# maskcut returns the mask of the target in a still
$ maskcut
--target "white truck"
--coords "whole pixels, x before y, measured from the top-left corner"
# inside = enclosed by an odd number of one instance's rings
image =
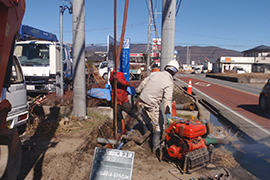
[[[100,76],[105,80],[106,83],[108,79],[108,62],[106,61],[104,61],[100,63],[98,68]]]
[[[34,40],[23,40],[16,42],[15,48],[15,52],[19,59],[21,64],[24,76],[25,76],[27,92],[30,93],[52,93],[56,91],[56,75],[60,72],[61,62],[63,63],[63,76],[64,84],[66,85],[72,82],[72,62],[70,56],[70,51],[68,46],[64,44],[62,50],[63,58],[60,62],[60,44],[57,39],[55,35],[53,36],[49,33],[27,26],[26,27],[24,32],[22,32],[23,27],[22,25],[21,30],[22,34],[28,34],[27,38],[32,37],[30,38]],[[35,31],[35,34],[29,34]],[[38,39],[46,39],[44,40],[36,40]],[[25,38],[23,36],[21,39]]]
[[[130,62],[129,74],[130,72],[129,79],[131,80],[135,80],[139,79],[140,80],[142,76],[142,72],[146,70],[146,64],[144,63],[134,63]],[[108,75],[108,62],[106,61],[104,61],[99,64],[99,72],[100,74],[107,83]],[[110,72],[112,72],[113,68],[112,67]]]

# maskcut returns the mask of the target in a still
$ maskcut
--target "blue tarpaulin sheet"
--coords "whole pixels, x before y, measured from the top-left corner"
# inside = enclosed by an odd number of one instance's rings
[[[100,99],[106,99],[107,101],[111,101],[111,90],[109,89],[95,88],[93,88],[88,91],[88,95],[91,97],[94,97]]]
[[[106,85],[106,88],[93,88],[88,91],[88,96],[100,99],[106,99],[107,101],[111,101],[111,93],[112,95],[111,90],[112,92],[111,87],[110,85]],[[134,96],[136,93],[136,91],[134,87],[130,86],[128,87],[127,88],[127,92],[132,96]]]
[[[136,91],[134,87],[133,86],[129,86],[128,88],[127,86],[127,92],[132,96],[134,96],[136,93]]]

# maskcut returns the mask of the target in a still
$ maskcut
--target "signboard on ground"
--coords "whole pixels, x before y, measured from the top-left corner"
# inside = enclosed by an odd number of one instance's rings
[[[135,153],[130,151],[119,150],[113,149],[109,149],[96,147],[95,150],[92,165],[90,176],[89,180],[131,180],[132,178],[132,172],[134,160]]]

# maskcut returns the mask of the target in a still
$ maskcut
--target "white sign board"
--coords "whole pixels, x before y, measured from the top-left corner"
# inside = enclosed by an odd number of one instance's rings
[[[115,149],[109,149],[96,147],[95,149],[94,156],[92,164],[91,172],[89,180],[131,180],[132,178],[132,172],[134,160],[134,157],[135,153],[130,151],[119,150]]]

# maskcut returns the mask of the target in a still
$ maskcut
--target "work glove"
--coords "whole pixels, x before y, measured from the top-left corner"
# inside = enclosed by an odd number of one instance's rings
[[[172,121],[173,122],[171,118],[171,114],[166,114],[166,119],[168,123],[167,125],[170,126],[171,123],[172,125]]]
[[[166,114],[166,119],[170,119],[171,118],[171,114]]]
[[[140,99],[140,94],[136,93],[133,97],[133,101],[136,102]]]

